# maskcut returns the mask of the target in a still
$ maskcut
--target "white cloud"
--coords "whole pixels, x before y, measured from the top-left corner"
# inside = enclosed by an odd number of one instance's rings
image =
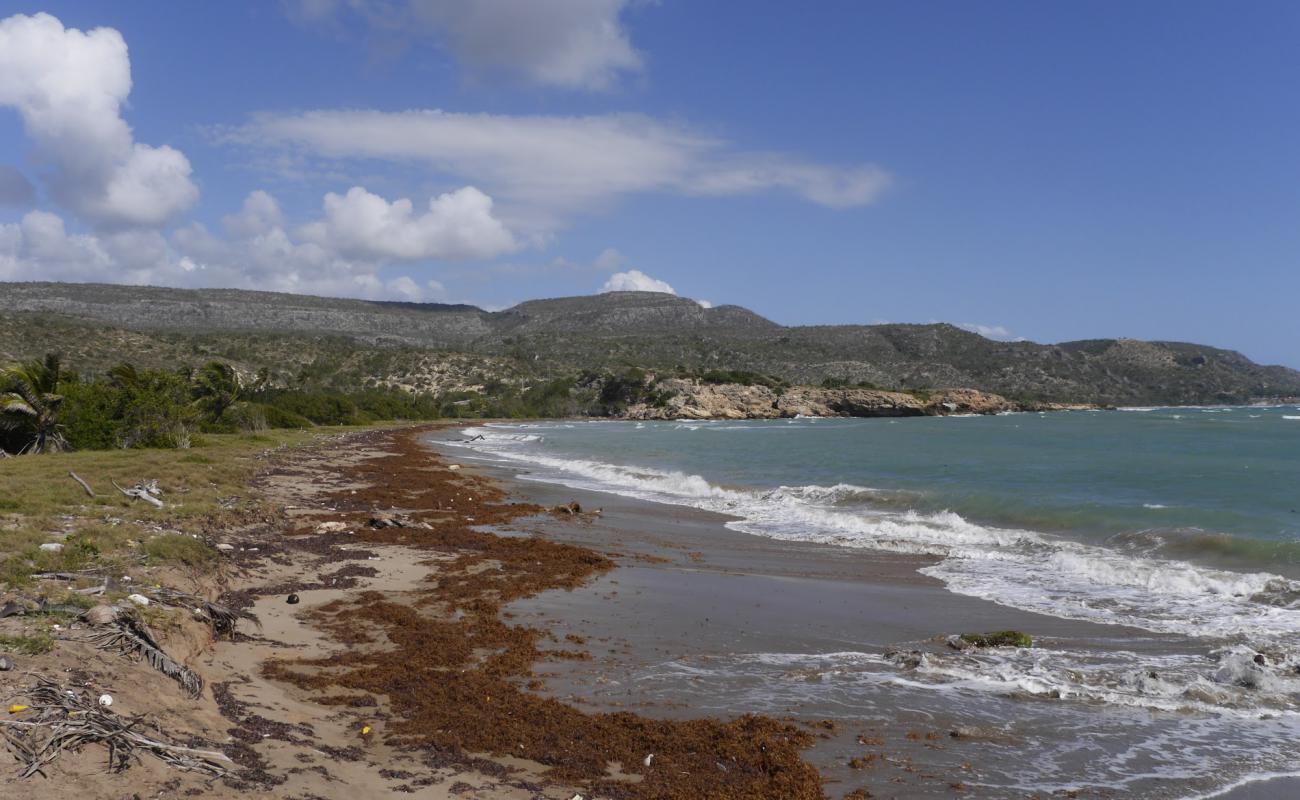
[[[609,278],[600,289],[600,293],[630,291],[637,291],[676,294],[675,289],[666,282],[653,278],[638,270],[634,269],[624,272],[616,273]]]
[[[61,217],[45,211],[31,211],[18,223],[0,224],[0,280],[58,280],[201,287],[226,287],[325,295],[415,301],[445,299],[447,291],[437,280],[418,281],[410,275],[382,276],[386,259],[351,257],[293,235],[285,229],[278,203],[266,192],[254,192],[246,199],[241,212],[225,217],[226,237],[215,236],[199,223],[183,225],[168,238],[153,230],[133,229],[104,233],[69,234]]]
[[[959,323],[957,327],[980,335],[986,338],[1001,341],[1025,341],[1024,337],[1018,336],[1004,326],[1000,325],[987,325],[972,323]]]
[[[710,309],[714,307],[714,305],[711,301],[700,299],[696,300],[697,304],[706,309]]]
[[[502,75],[544,86],[574,89],[607,89],[616,83],[620,75],[642,69],[642,58],[631,44],[620,17],[629,0],[393,0],[297,0],[297,15],[307,20],[351,23],[355,17],[386,40],[404,43],[414,39],[432,38],[472,73],[485,76]]]
[[[199,191],[190,179],[191,165],[182,153],[167,146],[155,147],[134,141],[131,130],[119,113],[131,90],[130,65],[125,41],[117,30],[102,27],[87,32],[65,27],[57,18],[44,13],[33,16],[16,15],[0,21],[0,105],[16,109],[33,144],[35,160],[50,167],[49,190],[53,199],[94,224],[108,226],[158,226],[195,203]]]
[[[265,234],[276,228],[283,228],[285,224],[283,214],[278,203],[273,196],[262,190],[255,190],[247,196],[240,211],[236,214],[228,215],[223,218],[223,225],[228,235],[233,238],[246,239]]]
[[[692,195],[732,195],[781,190],[828,207],[841,208],[870,204],[890,185],[889,174],[869,163],[844,166],[811,162],[783,154],[743,151],[723,140],[638,114],[611,114],[579,117],[472,114],[425,110],[390,112],[358,110],[320,111],[259,115],[246,125],[224,133],[226,141],[255,148],[272,147],[272,163],[286,153],[329,160],[376,159],[401,164],[418,164],[483,188],[503,203],[502,216],[515,225],[545,230],[577,212],[603,209],[612,200],[632,193],[669,192]]]
[[[416,216],[409,198],[391,202],[360,187],[353,187],[344,196],[329,192],[324,199],[324,218],[301,228],[301,237],[347,257],[372,260],[477,259],[494,257],[517,249],[515,239],[502,223],[492,215],[492,199],[474,187],[466,187],[430,199],[427,212]]]

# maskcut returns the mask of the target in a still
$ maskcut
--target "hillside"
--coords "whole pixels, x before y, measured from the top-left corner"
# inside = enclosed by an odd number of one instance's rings
[[[224,358],[253,369],[266,366],[283,381],[379,382],[424,391],[445,391],[497,380],[521,382],[588,369],[619,369],[631,366],[660,371],[741,370],[772,375],[794,384],[833,382],[895,388],[971,387],[1020,400],[1130,404],[1201,404],[1300,396],[1300,371],[1256,364],[1238,353],[1198,344],[1109,339],[1053,344],[993,341],[948,324],[785,327],[737,306],[705,308],[688,299],[665,294],[634,292],[531,301],[491,313],[472,306],[378,302],[232,290],[192,290],[88,284],[0,283],[0,360],[28,358],[50,350],[62,351],[73,365],[93,371],[125,359],[150,367]]]

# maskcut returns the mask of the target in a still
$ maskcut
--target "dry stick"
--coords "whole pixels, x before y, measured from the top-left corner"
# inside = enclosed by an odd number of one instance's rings
[[[94,492],[87,482],[78,476],[75,472],[69,471],[69,476],[81,486],[89,497],[93,498],[96,496]]]
[[[164,508],[164,503],[156,497],[148,493],[146,489],[140,487],[136,487],[128,490],[118,485],[115,481],[111,481],[116,488],[123,494],[131,498],[142,499],[158,508]]]
[[[98,743],[107,747],[110,771],[117,772],[128,768],[132,759],[139,760],[135,750],[144,750],[170,766],[185,770],[205,772],[215,777],[225,774],[231,759],[223,753],[186,747],[147,737],[134,729],[143,718],[123,718],[99,706],[88,692],[77,694],[65,691],[52,682],[41,680],[28,694],[34,719],[18,720],[0,720],[0,742],[27,764],[20,775],[25,778],[35,774],[45,774],[43,769],[65,751],[74,751],[86,744]]]

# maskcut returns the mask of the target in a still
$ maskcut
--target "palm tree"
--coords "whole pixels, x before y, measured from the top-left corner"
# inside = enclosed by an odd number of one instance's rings
[[[32,361],[0,370],[0,430],[17,432],[29,438],[20,453],[49,453],[64,450],[68,445],[57,420],[64,397],[57,393],[61,372],[59,356],[47,353],[43,361]]]
[[[195,403],[211,421],[216,422],[221,418],[225,411],[239,400],[242,390],[242,383],[238,374],[229,364],[213,361],[206,364],[193,375],[191,386]]]

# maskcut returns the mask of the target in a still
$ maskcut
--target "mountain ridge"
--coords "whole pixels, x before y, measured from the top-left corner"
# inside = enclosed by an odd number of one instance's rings
[[[0,345],[0,358],[28,358],[40,347],[26,328],[37,325],[64,332],[47,336],[52,344],[77,337],[70,331],[100,328],[134,344],[87,350],[95,367],[104,359],[130,360],[151,349],[192,350],[254,364],[286,356],[299,366],[325,357],[368,360],[376,369],[357,378],[392,382],[393,354],[463,353],[483,356],[518,381],[592,368],[616,370],[632,366],[661,371],[737,370],[772,375],[795,384],[831,383],[899,388],[967,387],[1028,400],[1128,404],[1196,404],[1246,402],[1300,396],[1300,372],[1281,366],[1259,365],[1238,352],[1195,343],[1125,339],[1094,339],[1052,344],[995,341],[947,323],[917,324],[784,326],[740,306],[705,307],[687,298],[662,293],[630,292],[532,300],[495,312],[464,304],[431,304],[321,297],[234,289],[181,289],[108,284],[0,283],[0,315],[9,344]]]

